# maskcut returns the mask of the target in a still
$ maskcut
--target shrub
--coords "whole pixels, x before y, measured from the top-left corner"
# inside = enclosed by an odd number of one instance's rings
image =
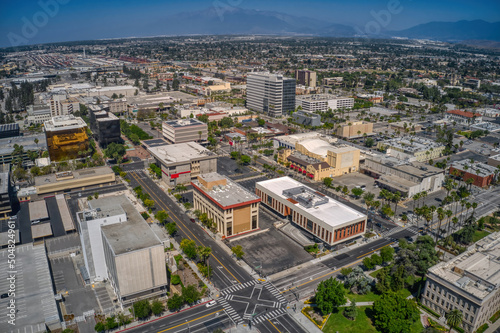
[[[180,276],[178,275],[172,275],[171,278],[171,284],[176,285],[180,284],[181,282]]]

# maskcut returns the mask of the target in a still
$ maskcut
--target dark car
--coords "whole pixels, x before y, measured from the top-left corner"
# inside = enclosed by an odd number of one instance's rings
[[[190,221],[194,223],[196,222],[195,219],[191,218]]]
[[[376,226],[380,228],[382,227],[381,223],[376,223]]]
[[[1,295],[0,298],[3,299],[8,297],[8,293],[5,293]]]

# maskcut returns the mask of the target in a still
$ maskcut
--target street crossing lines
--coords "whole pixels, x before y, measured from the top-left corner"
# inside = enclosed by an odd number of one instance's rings
[[[286,308],[279,308],[281,309],[277,309],[266,314],[264,314],[253,319],[253,322],[255,325],[260,323],[264,321],[269,319],[273,319],[282,315],[286,313]]]
[[[229,304],[224,298],[222,298],[218,300],[220,304],[224,307],[224,310],[235,324],[236,325],[240,324],[242,321],[241,317],[237,314],[237,313]]]
[[[272,283],[268,281],[264,284],[274,297],[276,297],[280,305],[283,305],[287,303],[287,301],[285,298],[279,291]]]
[[[221,291],[220,295],[225,298],[228,299],[224,296],[227,296],[235,292],[248,287],[253,286],[259,282],[257,280],[253,280],[242,284],[235,285],[228,287]]]

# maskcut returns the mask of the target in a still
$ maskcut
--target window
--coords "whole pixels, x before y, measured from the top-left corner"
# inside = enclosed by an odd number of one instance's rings
[[[306,228],[311,231],[313,230],[313,222],[309,220],[307,220],[307,226]]]
[[[253,216],[252,217],[252,229],[256,229],[257,227],[257,216],[255,215]]]
[[[272,197],[268,196],[267,197],[267,204],[271,206],[272,206]]]

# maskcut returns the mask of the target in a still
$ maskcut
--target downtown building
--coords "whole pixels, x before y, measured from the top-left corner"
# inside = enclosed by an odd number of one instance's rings
[[[93,104],[89,108],[90,127],[95,138],[101,147],[106,147],[108,144],[113,142],[118,143],[122,141],[121,137],[120,124],[120,119],[112,113],[102,110],[99,108],[93,108]]]
[[[256,194],[260,198],[262,203],[282,216],[287,218],[291,222],[310,233],[315,237],[331,247],[341,243],[347,242],[355,238],[359,237],[365,232],[367,220],[367,216],[295,180],[288,177],[280,177],[256,183]]]
[[[280,117],[283,115],[295,110],[295,95],[296,81],[292,78],[287,78],[281,75],[262,72],[260,73],[250,73],[247,78],[247,108],[253,111],[266,114],[271,117]]]
[[[69,159],[73,159],[84,156],[80,155],[89,149],[89,138],[87,134],[87,125],[82,118],[71,115],[62,116],[54,117],[50,120],[44,123],[44,128],[49,155],[52,161],[59,161]]]
[[[466,332],[470,333],[474,332],[488,321],[500,308],[500,232],[491,234],[469,247],[467,251],[446,262],[441,262],[430,268],[426,275],[426,282],[421,297],[422,304],[443,316],[453,310],[458,310],[464,315],[460,327]]]
[[[201,175],[191,182],[194,190],[193,197],[194,209],[207,214],[208,218],[213,220],[219,233],[225,238],[252,231],[259,229],[259,212],[260,198],[255,194],[247,190],[230,179],[214,172]]]
[[[296,97],[296,107],[301,107],[304,111],[311,112],[325,112],[329,109],[335,110],[340,109],[350,109],[354,107],[354,99],[347,97],[339,97],[334,95],[328,94],[314,94],[310,95],[302,95]]]
[[[298,84],[310,87],[316,87],[316,85],[317,77],[316,72],[305,69],[306,70],[296,70],[295,74],[295,78],[296,78]]]
[[[162,130],[164,138],[171,142],[175,144],[179,143],[192,142],[206,142],[208,135],[208,129],[207,124],[191,117],[186,119],[175,120],[169,121],[164,121],[162,124]]]

